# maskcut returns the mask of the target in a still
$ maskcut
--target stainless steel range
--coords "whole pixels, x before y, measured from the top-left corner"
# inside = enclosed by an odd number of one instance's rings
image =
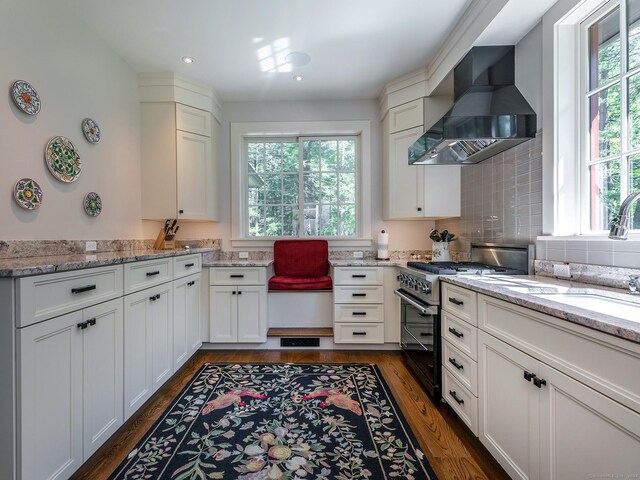
[[[471,262],[408,262],[407,268],[401,268],[398,278],[401,287],[394,292],[401,298],[401,347],[408,364],[434,398],[440,399],[441,378],[440,311],[440,275],[525,275],[533,272],[534,246],[526,244],[510,244],[478,243],[472,245]]]

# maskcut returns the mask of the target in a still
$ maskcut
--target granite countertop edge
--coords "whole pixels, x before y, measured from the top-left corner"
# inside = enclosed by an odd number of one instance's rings
[[[385,267],[389,266],[392,267],[399,267],[406,266],[407,261],[397,260],[386,260],[366,259],[362,260],[358,259],[341,259],[331,260],[330,258],[329,262],[331,266],[338,267],[376,267],[380,266]]]
[[[36,257],[28,257],[0,259],[0,277],[13,278],[60,272],[71,271],[154,259],[204,253],[216,251],[212,248],[193,248],[195,249],[165,250],[155,250],[151,249],[115,252],[108,252],[65,255],[56,255]]]
[[[462,276],[440,276],[441,280],[483,294],[543,313],[561,319],[640,344],[640,323],[638,323],[586,309],[537,297],[527,293],[517,292],[504,287],[483,283],[482,279]],[[610,293],[613,298],[640,304],[638,299],[629,299],[627,294],[623,290],[596,286],[591,284],[558,280],[550,277],[534,276],[519,276],[511,278],[532,280],[541,283],[540,288],[531,288],[532,293],[544,293],[565,292],[570,288],[572,293],[590,293],[601,294],[605,291]]]
[[[275,262],[272,260],[243,260],[214,260],[203,263],[203,267],[267,267],[273,264]]]

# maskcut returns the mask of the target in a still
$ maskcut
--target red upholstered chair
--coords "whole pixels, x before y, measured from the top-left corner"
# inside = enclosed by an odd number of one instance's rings
[[[328,244],[327,240],[279,240],[274,242],[274,265],[275,275],[269,279],[269,290],[332,290],[332,280],[329,275]]]

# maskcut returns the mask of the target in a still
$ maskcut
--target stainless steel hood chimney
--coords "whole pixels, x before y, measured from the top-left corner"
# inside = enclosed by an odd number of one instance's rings
[[[422,135],[408,150],[408,163],[414,165],[456,165],[477,163],[536,136],[537,120],[535,112],[515,86],[515,46],[483,46],[472,48],[469,52],[454,68],[454,105],[445,115]]]

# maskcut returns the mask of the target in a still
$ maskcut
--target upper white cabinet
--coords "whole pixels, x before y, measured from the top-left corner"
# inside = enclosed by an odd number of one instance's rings
[[[170,218],[185,220],[217,221],[217,202],[215,188],[215,152],[217,145],[217,128],[209,112],[177,103],[167,102],[147,102],[141,104],[142,128],[142,208],[143,218],[159,220]]]
[[[413,166],[408,164],[408,147],[420,137],[428,123],[445,113],[448,102],[439,97],[415,99],[411,102],[391,108],[383,120],[383,213],[385,220],[456,217],[460,215],[460,166]]]

